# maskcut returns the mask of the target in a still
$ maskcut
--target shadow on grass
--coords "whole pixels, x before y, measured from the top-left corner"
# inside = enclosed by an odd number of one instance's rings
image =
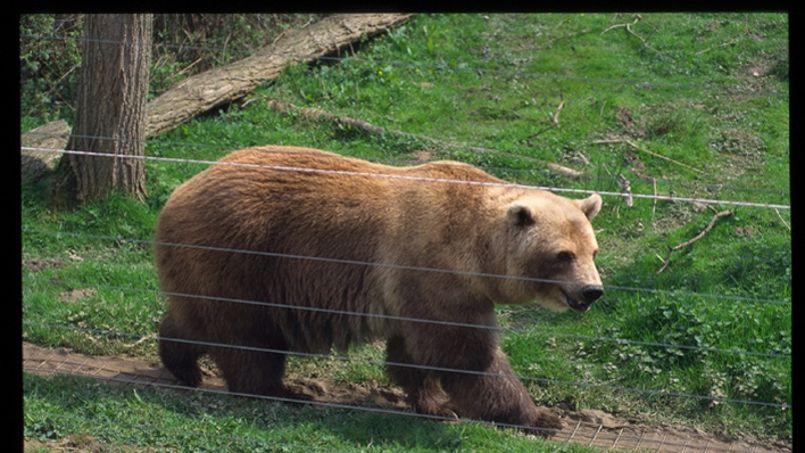
[[[194,449],[193,442],[214,449],[216,444],[224,446],[233,441],[222,438],[221,427],[232,433],[243,433],[239,442],[276,442],[278,446],[290,442],[335,447],[339,445],[389,447],[408,449],[421,448],[454,449],[461,445],[463,428],[401,415],[376,414],[352,410],[269,402],[248,398],[136,386],[72,376],[43,377],[25,374],[24,393],[26,397],[26,437],[48,437],[55,432],[65,436],[86,426],[94,427],[93,435],[113,442],[139,440],[134,443],[149,443],[154,437],[154,431],[168,433],[192,432],[195,436],[183,447]],[[42,407],[33,403],[34,399],[45,403]],[[116,414],[111,419],[107,414]]]

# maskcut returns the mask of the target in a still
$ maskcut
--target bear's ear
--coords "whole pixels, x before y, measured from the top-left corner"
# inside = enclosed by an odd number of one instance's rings
[[[595,193],[588,198],[576,201],[580,209],[586,216],[588,220],[592,220],[600,211],[602,206],[602,199],[600,195]]]
[[[507,218],[510,223],[517,226],[527,226],[535,223],[534,213],[526,206],[516,204],[509,207],[507,211]]]

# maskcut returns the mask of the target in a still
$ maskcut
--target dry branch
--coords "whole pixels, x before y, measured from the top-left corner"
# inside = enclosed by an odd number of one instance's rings
[[[551,162],[517,155],[494,149],[474,146],[467,146],[463,144],[449,141],[436,139],[422,135],[380,127],[367,122],[349,117],[336,115],[317,108],[300,107],[286,102],[271,99],[267,101],[267,106],[276,111],[287,114],[292,113],[312,120],[329,122],[349,126],[371,135],[392,135],[406,139],[426,141],[436,146],[444,148],[465,149],[477,153],[506,154],[521,159],[531,161],[544,166],[554,173],[564,177],[575,178],[582,176],[583,172]]]
[[[655,177],[652,177],[653,189],[653,196],[654,196],[653,200],[652,211],[651,219],[652,227],[656,229],[655,221],[655,217],[657,201],[657,181]]]
[[[275,42],[252,55],[229,65],[207,71],[185,80],[149,103],[147,108],[148,124],[146,135],[151,136],[172,128],[192,117],[209,110],[220,104],[241,98],[265,81],[274,79],[286,68],[296,63],[309,62],[342,48],[364,36],[378,33],[409,18],[411,14],[349,14],[329,16],[305,28],[292,31]]]
[[[559,126],[559,117],[565,103],[563,99],[558,106],[555,112],[552,117],[552,121],[555,126]]]
[[[626,177],[619,173],[618,178],[618,183],[620,187],[624,192],[626,196],[626,203],[629,208],[633,207],[633,198],[632,194],[630,181]]]
[[[704,174],[704,172],[684,163],[649,150],[643,147],[632,140],[627,138],[616,138],[612,139],[606,139],[596,140],[591,143],[596,144],[626,144],[638,151],[648,154],[652,156],[675,164],[698,174]]]
[[[776,209],[774,209],[778,217],[783,224],[790,233],[791,231],[791,227],[783,218],[778,209],[774,208]]]
[[[193,117],[224,103],[239,99],[264,82],[274,79],[286,68],[296,63],[306,63],[336,51],[364,37],[376,34],[409,18],[412,14],[335,14],[302,29],[292,30],[271,44],[248,57],[225,66],[213,69],[186,79],[147,104],[146,109],[146,138],[173,128]],[[49,161],[55,161],[59,154],[39,152],[33,159],[48,162],[43,169],[31,171],[32,175],[40,176],[54,166]],[[63,125],[58,122],[51,122],[39,129],[64,130]],[[57,146],[50,144],[46,147],[64,149],[67,140]],[[31,142],[23,142],[23,146],[45,146]],[[23,157],[23,180],[26,180],[25,157]],[[39,157],[45,153],[48,157]]]
[[[636,37],[643,43],[644,47],[657,52],[657,50],[650,46],[646,40],[641,36],[634,32],[631,27],[639,22],[643,18],[638,13],[635,17],[634,22],[628,23],[616,24],[609,27],[602,31],[602,35],[611,30],[615,28],[624,27],[628,33]]]
[[[661,268],[656,271],[657,275],[666,269],[670,262],[671,255],[673,252],[689,246],[700,239],[710,231],[718,220],[723,217],[731,216],[734,212],[727,210],[716,213],[705,228],[698,234],[689,240],[679,244],[671,248]]]

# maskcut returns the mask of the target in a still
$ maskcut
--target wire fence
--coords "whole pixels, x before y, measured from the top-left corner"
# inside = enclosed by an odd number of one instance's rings
[[[503,150],[490,150],[495,152],[496,157],[504,156],[526,162],[531,162],[537,164],[527,168],[493,165],[481,162],[476,165],[486,170],[497,171],[508,173],[533,175],[540,173],[547,173],[548,171],[544,166],[544,162],[536,158]],[[773,194],[788,197],[790,192],[784,190],[759,187],[751,187],[728,185],[721,183],[701,184],[701,188],[708,191],[713,190],[727,190],[731,192],[758,193]],[[183,140],[159,138],[159,145],[185,145],[194,149],[203,148],[217,150],[231,148],[223,144],[199,143]],[[389,165],[403,165],[412,163],[411,158],[388,158],[384,159],[370,158],[365,159],[377,163]],[[655,177],[657,183],[662,185],[670,194],[680,194],[689,187],[676,187],[673,181]],[[71,134],[66,138],[76,138],[116,142],[118,138],[83,134]],[[48,138],[65,138],[65,134],[32,130],[24,134],[27,135]],[[601,172],[597,171],[592,182],[598,187],[603,182],[608,182],[612,185],[616,184],[616,177],[603,178]],[[452,139],[445,140],[456,145],[452,149],[463,150],[471,150],[474,146]],[[423,142],[430,143],[438,140],[424,135],[405,132],[406,135],[421,137]],[[149,139],[132,139],[136,142],[145,142]],[[588,190],[595,191],[604,190],[596,187]],[[696,199],[701,197],[692,195],[687,198]],[[477,157],[483,157],[480,153]]]
[[[61,368],[70,374],[87,376],[100,380],[211,394],[222,396],[236,396],[283,403],[289,403],[378,414],[446,422],[457,422],[516,429],[530,433],[550,437],[554,440],[568,442],[584,442],[591,446],[596,445],[596,440],[605,442],[612,441],[612,449],[620,442],[625,443],[631,441],[634,445],[621,445],[620,449],[631,447],[635,449],[656,447],[658,451],[670,447],[693,448],[698,436],[694,435],[678,440],[668,440],[666,433],[661,439],[649,439],[647,430],[642,430],[632,435],[625,435],[622,427],[617,435],[609,433],[612,439],[608,440],[602,435],[603,425],[587,422],[580,419],[574,424],[572,429],[547,428],[466,418],[462,418],[381,407],[349,404],[311,399],[256,394],[225,390],[221,388],[208,386],[192,387],[158,379],[150,375],[122,372],[117,369],[107,369],[102,366],[89,366],[89,356],[80,362],[65,358],[60,358],[52,350],[47,357],[29,359],[28,367],[24,365],[24,371],[35,374],[53,374]],[[697,445],[707,451],[735,451],[735,445],[720,447],[711,444],[712,440],[707,437],[705,445]],[[56,363],[56,368],[51,371],[43,367]],[[752,445],[752,452],[758,447]],[[39,362],[36,366],[32,362]]]
[[[461,322],[439,319],[435,319],[362,312],[358,311],[279,303],[262,300],[257,300],[229,297],[222,295],[209,295],[161,290],[152,288],[145,288],[107,284],[92,282],[85,282],[95,288],[131,292],[153,292],[164,297],[173,297],[195,299],[216,303],[231,304],[237,304],[313,312],[337,315],[371,318],[393,321],[409,322],[486,330],[500,332],[526,333],[530,335],[592,341],[603,343],[614,343],[619,346],[632,345],[662,348],[673,350],[687,350],[705,353],[731,354],[741,356],[750,356],[775,359],[790,359],[790,353],[780,352],[752,351],[736,348],[725,349],[708,346],[665,342],[657,342],[628,339],[612,336],[600,336],[533,330],[544,323],[530,323],[528,327],[502,327],[496,324],[481,324]]]
[[[41,328],[52,328],[65,330],[69,332],[78,332],[101,335],[111,339],[130,338],[138,341],[160,341],[252,352],[278,354],[308,358],[333,359],[344,362],[350,362],[355,360],[348,355],[325,353],[313,353],[301,351],[235,344],[222,342],[173,337],[143,335],[109,329],[87,328],[63,323],[27,321],[28,326],[35,325]],[[519,379],[529,382],[535,382],[546,385],[596,387],[651,396],[701,400],[713,403],[727,403],[768,407],[785,410],[794,407],[790,404],[756,400],[724,397],[671,391],[662,388],[652,389],[633,387],[598,381],[545,378],[519,374],[514,375]],[[505,379],[508,375],[475,370],[392,361],[367,359],[360,362],[383,367],[391,366],[446,373],[452,373]],[[720,350],[720,352],[733,352],[728,350]]]
[[[496,279],[507,279],[530,282],[555,284],[562,283],[573,283],[569,281],[514,275],[467,271],[452,269],[417,266],[395,263],[378,262],[330,257],[293,254],[218,246],[208,244],[182,243],[141,239],[118,236],[93,234],[81,232],[53,231],[39,231],[38,232],[58,237],[62,236],[83,237],[123,243],[130,243],[143,245],[198,249],[217,252],[234,253],[297,260],[306,260],[347,265],[381,267],[409,271],[426,272]],[[749,302],[776,305],[789,305],[791,300],[763,298],[715,293],[708,293],[671,289],[664,289],[615,285],[607,285],[608,290],[651,293],[673,296],[681,296],[700,297],[724,300]],[[33,230],[23,230],[24,233],[33,233]]]
[[[362,178],[380,178],[416,183],[451,184],[581,194],[597,193],[603,196],[661,201],[786,210],[792,209],[789,204],[683,196],[520,184],[506,182],[472,181],[377,172],[350,171],[292,166],[254,164],[156,156],[115,155],[93,151],[23,146],[22,151],[172,163],[176,164],[221,165],[274,171]],[[639,89],[662,88],[697,88],[730,87],[732,80],[700,82],[649,82],[641,79],[586,77],[528,69],[514,70],[457,61],[426,64],[414,61],[395,60],[382,62],[362,57],[329,55],[317,59],[326,62],[347,63],[354,62],[423,70],[450,71],[471,71],[481,75],[488,73],[502,73],[511,77],[528,76],[589,83],[631,85]],[[405,271],[449,274],[466,277],[504,279],[557,284],[565,281],[415,266],[320,256],[300,255],[225,247],[208,244],[176,243],[83,233],[23,230],[23,234],[53,234],[161,247],[192,248],[215,252],[255,255],[278,259],[303,260],[351,266],[383,267]],[[311,311],[351,317],[373,317],[398,322],[428,323],[456,327],[502,331],[525,331],[496,325],[466,323],[289,304],[214,295],[194,294],[100,284],[97,288],[154,292],[163,296],[195,299],[203,302],[230,303],[290,310]],[[775,408],[783,410],[792,409],[792,404],[716,396],[623,386],[609,382],[563,380],[519,375],[519,379],[550,385],[597,387],[638,394]],[[241,396],[279,402],[308,404],[336,409],[346,409],[453,422],[451,417],[374,407],[233,392],[212,388],[185,386],[153,380],[145,384],[169,389]],[[632,340],[607,336],[590,336],[552,332],[538,332],[547,336],[679,350],[790,360],[790,353],[717,348],[708,346]],[[333,358],[340,361],[352,360],[347,355],[315,353],[217,342],[210,339],[193,339],[157,336],[148,340],[184,343],[211,348],[224,348],[259,353],[269,353],[312,358]],[[613,285],[607,285],[608,290],[708,298],[753,303],[790,306],[790,300],[784,300],[667,289]],[[136,338],[143,339],[142,335],[105,329],[95,329],[66,324],[38,322],[25,320],[24,325],[103,335],[113,338]],[[366,360],[371,365],[413,368],[441,373],[459,373],[490,377],[503,376],[483,371],[379,360]],[[60,36],[22,35],[22,39],[69,40],[125,45],[132,44],[111,40],[101,40]],[[560,430],[503,423],[492,423],[497,426],[519,429],[540,434],[557,435]],[[586,435],[592,446],[601,431],[602,425],[591,425],[595,433],[577,434],[583,424],[580,420],[566,441]],[[204,46],[162,45],[181,49],[224,50]],[[107,380],[143,384],[138,378],[122,378],[118,376]],[[658,450],[667,444],[687,449],[688,443],[663,442],[657,444]],[[515,172],[535,170],[492,166],[486,168]],[[71,135],[77,137],[99,140],[116,140],[112,137]],[[461,422],[491,424],[487,421],[462,418]],[[179,141],[165,141],[177,144],[198,144]],[[632,436],[639,446],[643,437]],[[527,156],[517,155],[517,159],[530,160]],[[612,447],[621,439],[628,439],[619,435]],[[575,35],[586,34],[592,31],[586,30]],[[709,186],[723,188],[722,184]],[[78,364],[78,372],[84,365]]]
[[[28,147],[22,146],[21,150],[26,151],[122,159],[213,165],[247,168],[255,168],[279,171],[359,177],[367,177],[418,182],[465,185],[547,191],[565,193],[585,194],[590,195],[596,193],[603,196],[682,202],[690,202],[703,204],[780,209],[789,210],[791,205],[731,200],[725,200],[631,193],[603,191],[546,186],[539,186],[501,182],[475,181],[375,172],[352,171],[278,165],[256,164],[249,163],[188,159],[156,156],[134,155],[124,155],[78,150],[71,150],[50,148]]]

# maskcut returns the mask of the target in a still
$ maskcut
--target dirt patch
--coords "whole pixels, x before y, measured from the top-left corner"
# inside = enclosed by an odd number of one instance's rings
[[[791,451],[791,444],[776,445],[764,444],[750,439],[738,440],[727,440],[691,428],[679,427],[653,427],[632,423],[602,411],[586,409],[576,411],[554,408],[554,412],[565,420],[565,428],[553,436],[553,440],[581,443],[591,446],[622,449],[652,449],[656,451],[674,452],[700,449],[709,451],[730,450],[751,450],[757,452]],[[178,384],[170,373],[159,364],[138,359],[109,356],[91,356],[73,353],[65,348],[45,348],[23,342],[23,368],[25,372],[48,376],[56,374],[79,375],[116,382],[176,388]],[[285,381],[290,389],[316,402],[379,408],[409,412],[410,408],[402,391],[398,388],[382,386],[376,383],[353,383],[291,377]],[[225,389],[223,380],[217,375],[205,377],[202,389]]]
[[[90,434],[83,433],[71,435],[61,439],[52,441],[42,441],[35,439],[24,439],[24,453],[41,451],[58,452],[90,452],[94,453],[109,452],[132,452],[157,451],[153,449],[138,447],[116,444],[112,446],[102,444]]]
[[[419,150],[415,151],[411,154],[413,158],[413,162],[417,164],[425,163],[431,161],[436,155],[436,151],[427,149],[422,149],[424,150]]]
[[[710,147],[717,152],[732,155],[742,156],[755,159],[760,158],[765,149],[765,145],[760,137],[742,128],[733,128],[720,131],[710,140]]]
[[[94,295],[98,292],[92,288],[86,288],[84,289],[76,289],[68,291],[61,292],[59,295],[59,301],[62,302],[71,303]]]
[[[31,272],[38,272],[44,269],[50,268],[54,268],[63,267],[66,263],[62,260],[55,258],[32,258],[34,259],[23,260],[22,265],[23,269],[27,270]]]

